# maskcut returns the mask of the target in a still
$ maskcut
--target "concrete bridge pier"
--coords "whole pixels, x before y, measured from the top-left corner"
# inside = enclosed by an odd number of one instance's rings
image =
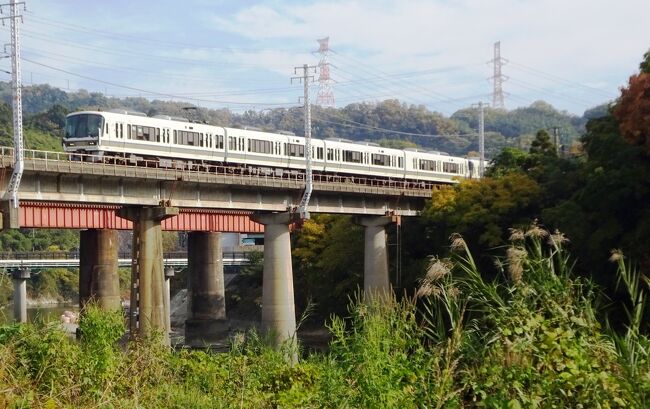
[[[262,325],[262,329],[273,337],[274,346],[279,347],[288,340],[295,340],[296,326],[295,307],[289,226],[292,221],[292,214],[286,213],[258,214],[252,215],[253,220],[264,225],[264,255],[263,278]]]
[[[376,295],[387,294],[391,288],[389,279],[388,264],[388,255],[386,243],[386,225],[396,221],[394,216],[363,216],[356,219],[357,224],[364,226],[364,295],[370,299]]]
[[[221,338],[228,329],[226,318],[222,239],[221,233],[215,232],[205,232],[196,231],[188,233],[188,318],[185,322],[185,345],[199,346],[212,344]]]
[[[162,336],[161,342],[165,345],[170,345],[168,321],[165,317],[169,307],[165,307],[164,286],[164,271],[161,221],[179,214],[179,208],[162,206],[150,207],[141,207],[125,207],[116,211],[118,216],[133,222],[133,262],[132,271],[130,329],[132,338],[137,335],[146,337],[155,332],[160,332]]]
[[[12,279],[14,287],[13,299],[14,309],[14,318],[16,322],[24,323],[27,322],[27,301],[26,282],[30,277],[30,273],[29,269],[20,268],[22,269],[17,269],[12,272]]]
[[[99,229],[80,230],[79,290],[79,302],[81,309],[90,301],[95,301],[102,308],[108,310],[115,310],[121,307],[118,267],[118,234],[117,230]]]

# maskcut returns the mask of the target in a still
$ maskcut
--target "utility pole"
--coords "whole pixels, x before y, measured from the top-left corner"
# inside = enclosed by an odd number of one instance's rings
[[[471,106],[478,107],[479,113],[479,176],[483,178],[485,166],[485,147],[484,142],[485,138],[484,131],[484,108],[487,104],[481,101],[476,104]]]
[[[309,98],[309,81],[314,79],[314,75],[309,75],[309,71],[311,70],[315,73],[316,67],[305,64],[301,67],[294,67],[294,74],[297,74],[297,70],[301,68],[303,69],[303,76],[291,77],[291,83],[294,80],[302,81],[304,88],[304,94],[303,98],[304,102],[304,123],[306,171],[306,187],[298,209],[301,219],[305,220],[310,218],[309,213],[307,208],[313,188],[312,167],[311,131],[311,114]]]
[[[22,89],[20,63],[20,39],[18,26],[19,20],[22,22],[22,15],[18,15],[18,6],[22,5],[25,11],[25,2],[18,2],[12,0],[7,4],[0,4],[0,15],[3,11],[1,7],[10,6],[10,17],[0,17],[2,24],[8,19],[10,20],[11,38],[12,81],[12,98],[14,142],[14,164],[8,191],[11,207],[18,209],[19,204],[18,191],[24,168],[24,149],[22,119],[22,97],[21,93]]]
[[[556,154],[559,158],[560,154],[560,144],[559,127],[557,126],[553,126],[555,127],[552,127],[553,132]]]

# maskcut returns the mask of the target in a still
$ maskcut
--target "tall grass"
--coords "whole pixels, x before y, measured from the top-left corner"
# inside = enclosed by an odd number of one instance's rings
[[[416,294],[400,297],[388,296],[365,300],[359,295],[350,303],[348,315],[332,318],[328,325],[333,337],[328,352],[302,356],[298,363],[286,362],[286,350],[276,350],[255,331],[233,337],[229,353],[183,350],[173,351],[146,340],[118,346],[123,329],[120,314],[89,309],[81,320],[82,338],[77,343],[54,326],[17,325],[0,328],[0,407],[233,408],[584,408],[645,407],[650,386],[650,371],[647,358],[648,340],[640,331],[647,284],[642,276],[627,267],[621,269],[621,282],[630,294],[627,330],[620,334],[603,328],[596,318],[597,290],[588,281],[571,276],[571,261],[563,246],[566,239],[559,233],[550,234],[535,224],[525,231],[513,231],[511,245],[497,262],[503,276],[491,282],[484,279],[461,237],[453,237],[454,254],[451,259],[433,258]]]

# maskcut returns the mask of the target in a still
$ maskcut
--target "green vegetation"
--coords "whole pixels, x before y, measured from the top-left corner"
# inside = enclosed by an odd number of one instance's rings
[[[48,230],[40,229],[14,229],[0,232],[0,251],[7,252],[46,251],[71,251],[79,248],[79,234],[77,230],[57,229]],[[75,299],[78,295],[78,276],[77,269],[53,268],[35,271],[28,283],[28,294],[32,299],[40,298],[61,301],[67,301]],[[12,281],[8,279],[0,282],[0,306],[7,305],[13,294]]]
[[[334,317],[329,324],[333,337],[328,353],[306,355],[296,364],[286,363],[286,351],[274,351],[254,332],[233,336],[230,352],[174,351],[158,346],[155,339],[117,345],[124,329],[122,314],[90,308],[82,315],[80,342],[73,341],[54,326],[15,325],[0,328],[0,407],[99,407],[288,408],[402,408],[407,407],[458,408],[462,407],[517,408],[596,407],[609,408],[646,407],[650,397],[649,339],[637,330],[642,313],[632,313],[622,334],[605,328],[596,320],[598,292],[588,281],[571,275],[571,261],[564,249],[566,239],[558,233],[552,235],[535,224],[525,231],[513,230],[506,258],[499,259],[500,279],[485,281],[460,235],[453,238],[453,260],[433,258],[414,298],[385,298],[369,304],[354,302],[345,317]],[[620,263],[622,283],[631,296],[642,303],[648,289],[643,277]],[[616,262],[624,260],[618,252]]]

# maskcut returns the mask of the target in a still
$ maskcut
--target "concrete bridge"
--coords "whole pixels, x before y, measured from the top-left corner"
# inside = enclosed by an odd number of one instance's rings
[[[262,327],[275,335],[278,344],[292,338],[296,331],[290,240],[290,230],[299,224],[295,212],[305,186],[304,174],[298,172],[280,177],[255,174],[253,170],[237,167],[198,165],[188,168],[161,167],[157,161],[140,161],[136,163],[104,163],[97,157],[83,157],[54,152],[25,151],[25,170],[19,192],[21,207],[15,209],[3,203],[3,228],[81,228],[80,269],[80,292],[82,304],[93,297],[105,308],[117,308],[119,304],[117,229],[133,229],[132,279],[130,328],[132,334],[148,335],[154,330],[163,330],[165,344],[169,342],[169,299],[166,293],[161,230],[188,231],[189,305],[186,336],[187,343],[208,343],[224,328],[225,310],[221,232],[264,232],[264,257]],[[403,216],[417,216],[433,190],[441,187],[437,184],[334,175],[315,175],[312,199],[308,209],[310,213],[332,213],[358,215],[357,222],[365,227],[364,291],[369,294],[390,290],[385,227]],[[12,148],[0,148],[0,193],[5,197],[13,162]],[[17,299],[24,291],[27,273],[23,268],[14,274]],[[17,311],[17,317],[23,320],[22,312]]]

